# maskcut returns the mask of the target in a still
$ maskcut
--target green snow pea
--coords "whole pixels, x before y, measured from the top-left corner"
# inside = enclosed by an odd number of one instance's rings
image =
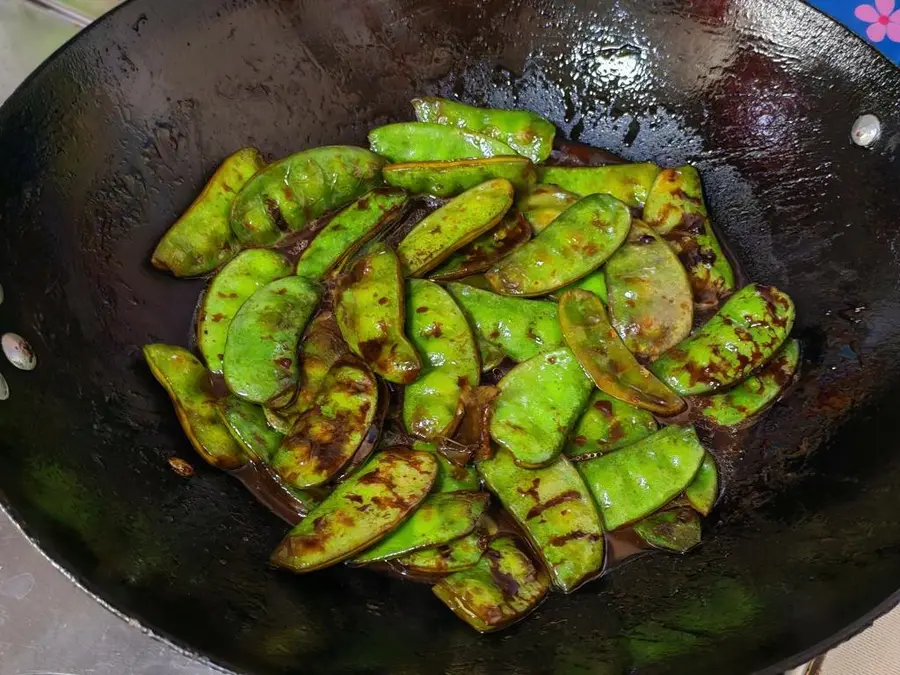
[[[256,291],[241,307],[231,322],[225,347],[224,370],[226,384],[233,393],[248,401],[278,407],[287,403],[293,398],[298,379],[297,348],[300,337],[319,300],[319,290],[304,278],[288,277],[270,283]]]
[[[503,259],[484,275],[499,294],[527,296],[543,295],[567,286],[595,270],[607,260],[625,240],[631,227],[631,214],[625,204],[608,195],[593,195],[583,198],[564,212],[536,237]]]
[[[456,251],[429,275],[430,278],[443,281],[469,276],[486,270],[500,260],[527,242],[531,237],[531,227],[517,209],[511,209],[497,225],[466,246]]]
[[[272,564],[299,573],[305,573],[338,563],[363,551],[403,523],[427,496],[437,476],[437,462],[431,454],[394,448],[378,452],[355,474],[335,488],[303,521],[293,528],[275,550],[271,559]]]
[[[241,446],[247,455],[264,464],[270,463],[283,439],[283,434],[273,430],[268,425],[262,407],[245,401],[231,394],[218,402],[218,415],[227,426],[233,437]]]
[[[471,568],[477,564],[497,530],[496,525],[488,515],[484,513],[470,534],[439,546],[420,550],[393,560],[405,570],[419,574],[434,575],[443,575]]]
[[[143,353],[152,373],[169,395],[173,403],[177,417],[190,442],[205,461],[214,466],[228,470],[238,468],[246,463],[247,458],[217,414],[217,399],[211,394],[207,369],[188,351],[180,347],[163,344],[151,344],[143,347]]]
[[[638,356],[655,357],[677,344],[690,334],[693,320],[693,298],[690,283],[684,268],[668,245],[650,228],[639,221],[635,221],[626,243],[606,262],[605,271],[610,319],[629,351]]]
[[[707,451],[695,478],[685,490],[685,496],[690,504],[696,511],[705,516],[709,515],[719,496],[719,481],[718,472],[715,461],[711,454]]]
[[[601,572],[604,558],[604,542],[602,522],[590,493],[581,475],[565,457],[560,457],[550,465],[537,470],[525,469],[518,466],[511,453],[501,447],[491,460],[479,462],[477,466],[489,490],[499,498],[503,505],[522,527],[544,561],[556,587],[567,594]]]
[[[551,222],[572,205],[578,201],[579,197],[554,185],[538,184],[532,192],[519,199],[517,206],[531,225],[535,236],[543,231]]]
[[[300,230],[312,220],[359,197],[382,182],[383,159],[365,149],[348,146],[326,146],[300,152],[272,164],[256,174],[240,191],[234,201],[230,217],[231,227],[238,239],[245,244],[267,245],[275,243],[285,235]]]
[[[551,153],[556,130],[553,124],[531,111],[494,109],[479,108],[455,101],[434,97],[413,98],[412,103],[417,119],[421,122],[436,123],[473,131],[502,141],[519,153],[537,163],[546,160]]]
[[[595,271],[580,280],[553,293],[550,297],[558,300],[566,291],[574,289],[580,289],[588,291],[596,295],[606,306],[608,303],[608,292],[605,269],[602,267]]]
[[[593,167],[574,167],[552,166],[538,168],[538,179],[540,183],[551,184],[582,197],[594,194],[608,194],[632,207],[641,208],[647,200],[653,183],[660,171],[659,167],[651,163],[639,163],[637,164],[622,164]]]
[[[442,262],[455,251],[472,242],[499,223],[512,204],[513,198],[513,185],[504,179],[495,179],[481,184],[463,193],[421,220],[398,245],[397,252],[407,276],[423,276]]]
[[[712,308],[736,287],[734,273],[713,231],[703,198],[700,176],[693,166],[684,166],[676,169],[665,169],[657,176],[648,196],[643,214],[645,221],[663,237],[677,254],[687,271],[693,291],[694,303],[701,308]]]
[[[684,554],[701,543],[701,525],[700,518],[696,512],[688,508],[681,508],[663,511],[650,516],[635,524],[633,530],[648,544],[659,549]]]
[[[376,188],[336,214],[314,238],[303,252],[297,262],[296,274],[314,280],[320,280],[341,261],[351,255],[376,234],[397,220],[401,216],[408,201],[405,191],[387,188]]]
[[[363,359],[378,374],[390,382],[409,384],[416,380],[422,367],[417,351],[404,334],[405,308],[405,296],[400,264],[396,254],[384,245],[380,243],[354,263],[343,277],[336,295],[335,315],[341,334],[352,351]]]
[[[250,249],[240,253],[220,270],[211,281],[204,294],[197,322],[197,344],[211,373],[221,374],[224,369],[224,353],[229,328],[234,317],[246,300],[262,287],[271,282],[292,274],[293,265],[283,254],[265,249]]]
[[[563,294],[559,304],[560,322],[564,338],[596,386],[609,395],[638,407],[666,416],[675,415],[684,409],[685,403],[638,362],[609,323],[604,306],[597,296],[584,290],[572,290]]]
[[[552,462],[561,452],[570,431],[584,411],[593,387],[574,354],[566,347],[536,356],[516,366],[497,384],[501,392],[495,401],[490,427],[491,436],[495,442],[509,450],[522,467],[540,467]]]
[[[724,427],[737,427],[751,422],[762,412],[775,402],[789,385],[793,382],[800,356],[800,346],[797,340],[790,338],[767,364],[746,379],[724,392],[698,398],[695,404],[695,409],[704,423]]]
[[[737,291],[703,327],[664,354],[651,365],[651,371],[682,396],[703,394],[725,388],[744,379],[767,362],[780,349],[793,325],[795,314],[794,305],[789,297],[774,287],[752,284]]]
[[[633,444],[597,458],[577,464],[601,511],[606,528],[610,531],[642,519],[668,503],[688,486],[696,475],[705,455],[705,450],[700,443],[692,426],[671,425]]]
[[[452,462],[440,452],[435,442],[416,441],[413,445],[414,450],[433,453],[439,462],[438,478],[433,489],[433,493],[449,493],[461,491],[476,491],[480,489],[480,482],[473,466],[460,466]]]
[[[460,618],[476,630],[483,633],[498,630],[523,618],[537,607],[546,594],[549,587],[549,580],[545,571],[533,562],[512,536],[504,536],[495,539],[485,551],[478,563],[472,568],[449,575],[433,586],[432,592]]]
[[[455,492],[451,493],[430,495],[412,515],[393,532],[355,558],[353,562],[359,564],[376,562],[398,557],[419,550],[449,543],[472,532],[489,502],[489,494],[482,492]]]
[[[373,129],[368,136],[371,150],[393,163],[406,163],[432,161],[449,161],[469,159],[488,158],[498,156],[515,156],[514,150],[501,141],[477,133],[438,124],[410,122],[391,124]]]
[[[570,434],[563,452],[574,461],[586,460],[629,445],[655,432],[658,428],[658,424],[651,413],[610,396],[601,391],[594,391],[585,411]]]
[[[235,196],[253,175],[266,164],[256,148],[244,148],[227,158],[217,170],[201,193],[183,215],[169,229],[159,242],[152,256],[151,263],[158,269],[169,271],[177,277],[197,276],[210,272],[233,257],[240,247],[234,236],[230,224],[230,215]]]
[[[383,173],[385,182],[415,194],[428,194],[442,198],[453,197],[486,181],[501,178],[508,180],[518,193],[526,193],[532,189],[535,183],[535,169],[531,161],[525,157],[502,156],[479,159],[401,163],[386,166]]]

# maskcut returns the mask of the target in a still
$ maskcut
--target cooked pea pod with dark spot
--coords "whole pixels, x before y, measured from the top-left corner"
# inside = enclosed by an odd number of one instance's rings
[[[539,234],[557,217],[572,205],[578,201],[579,197],[556,186],[552,185],[538,184],[533,191],[519,199],[517,205],[519,209],[530,224],[535,235]]]
[[[701,543],[701,523],[698,514],[689,508],[676,508],[663,511],[645,518],[634,525],[634,531],[649,545],[658,549],[682,554],[686,553]]]
[[[428,276],[433,279],[442,281],[466,277],[486,270],[524,244],[531,238],[531,228],[517,209],[511,209],[497,225],[466,246],[456,251]]]
[[[552,184],[581,197],[596,194],[605,194],[610,195],[630,206],[636,208],[644,207],[652,186],[661,169],[656,165],[648,162],[638,164],[622,164],[594,167],[574,167],[552,166],[538,167],[538,181],[543,184]]]
[[[434,454],[439,464],[438,478],[433,489],[434,493],[447,493],[461,491],[476,491],[481,487],[474,466],[460,466],[452,462],[439,451],[435,442],[417,441],[413,445],[413,450],[428,452]]]
[[[386,183],[406,190],[415,194],[427,194],[442,198],[454,197],[489,180],[500,178],[508,180],[514,187],[517,193],[524,194],[529,192],[535,184],[535,168],[530,160],[524,157],[503,156],[481,159],[473,159],[446,161],[413,162],[389,165],[384,168],[383,174]]]
[[[497,531],[497,526],[487,514],[483,514],[472,533],[443,545],[424,549],[393,559],[403,570],[426,575],[443,575],[472,568],[476,565]]]
[[[594,391],[585,411],[571,432],[564,448],[565,455],[574,461],[581,461],[601,455],[631,444],[657,431],[658,425],[653,415],[647,411],[610,396],[601,391]]]
[[[515,151],[503,142],[496,139],[466,130],[437,124],[413,122],[391,124],[374,129],[368,134],[371,150],[393,163],[406,163],[430,161],[447,161],[484,158],[500,156],[515,156]]]
[[[219,401],[218,410],[220,417],[230,431],[234,439],[241,445],[247,456],[266,464],[272,460],[283,438],[282,434],[270,428],[267,423],[262,407],[243,400],[233,395],[230,395]]]
[[[719,497],[719,481],[718,470],[714,459],[711,454],[707,452],[694,479],[685,490],[685,496],[692,508],[704,516],[709,515]]]

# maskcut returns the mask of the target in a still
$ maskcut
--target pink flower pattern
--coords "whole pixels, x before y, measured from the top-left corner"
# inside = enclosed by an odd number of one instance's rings
[[[886,37],[891,41],[900,43],[900,10],[895,11],[895,0],[875,0],[874,5],[864,4],[857,6],[854,13],[858,19],[870,24],[866,30],[867,37],[874,43],[881,43]]]

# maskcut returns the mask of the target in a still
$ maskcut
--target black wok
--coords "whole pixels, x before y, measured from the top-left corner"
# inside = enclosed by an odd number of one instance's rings
[[[900,71],[837,25],[796,0],[437,1],[405,0],[133,0],[75,39],[24,84],[0,111],[0,280],[5,291],[0,326],[28,337],[40,362],[32,374],[5,368],[12,396],[0,409],[0,494],[4,505],[40,547],[92,593],[164,638],[234,670],[257,673],[666,673],[777,672],[851,635],[897,602],[900,571],[900,247]],[[752,279],[781,286],[796,300],[804,357],[799,386],[736,447],[719,456],[728,473],[727,498],[707,527],[704,546],[682,559],[657,555],[641,558],[570,597],[552,597],[528,620],[496,636],[479,636],[451,615],[423,586],[343,567],[301,578],[267,568],[267,556],[286,529],[232,478],[204,465],[185,442],[169,403],[140,358],[139,345],[155,340],[186,344],[193,307],[203,281],[175,281],[148,266],[152,246],[226,154],[249,143],[277,157],[313,144],[362,143],[370,126],[410,116],[407,100],[424,92],[456,96],[477,104],[534,109],[554,121],[565,135],[640,160],[700,165],[716,221]],[[850,144],[849,126],[864,111],[879,114],[886,134],[872,151]],[[166,461],[175,454],[193,463],[195,476],[181,478]]]

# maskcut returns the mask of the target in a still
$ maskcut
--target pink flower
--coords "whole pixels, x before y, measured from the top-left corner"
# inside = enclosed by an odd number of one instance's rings
[[[900,10],[895,11],[895,0],[875,0],[874,6],[866,4],[858,5],[855,10],[855,16],[860,20],[870,24],[866,31],[867,35],[872,42],[877,43],[883,41],[886,37],[893,42],[900,42]]]

